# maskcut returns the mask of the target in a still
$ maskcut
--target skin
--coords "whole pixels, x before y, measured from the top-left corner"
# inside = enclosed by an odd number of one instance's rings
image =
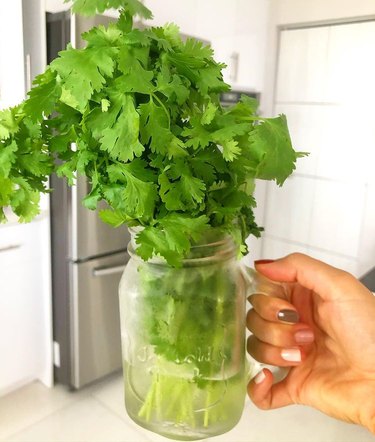
[[[283,367],[291,367],[286,377],[280,382],[273,385],[273,374],[266,368],[248,384],[248,393],[253,402],[261,409],[272,409],[292,404],[302,404],[311,406],[335,418],[365,426],[375,434],[375,296],[350,274],[302,254],[293,254],[270,263],[256,264],[256,270],[271,280],[285,283],[285,297],[267,296],[263,294],[254,294],[249,298],[252,308],[247,315],[247,326],[253,334],[248,341],[248,353],[260,362]],[[295,310],[299,315],[299,322],[292,324],[283,322],[278,319],[277,313],[282,309]],[[302,361],[290,362],[282,357],[282,349],[300,350]],[[296,332],[303,330],[303,339],[310,342],[296,342]]]

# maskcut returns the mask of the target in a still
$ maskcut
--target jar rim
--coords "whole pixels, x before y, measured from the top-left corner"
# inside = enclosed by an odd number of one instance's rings
[[[204,243],[193,244],[190,249],[189,255],[181,260],[182,266],[195,266],[226,261],[234,257],[236,253],[237,248],[231,236],[222,232],[220,232],[223,238]],[[150,264],[160,265],[162,266],[169,265],[163,257],[159,256],[153,257],[147,261],[142,260],[140,256],[136,254],[135,235],[144,228],[138,226],[136,227],[130,227],[129,230],[131,234],[131,239],[128,245],[128,252],[130,256],[140,260],[141,261]],[[200,251],[203,256],[194,256],[194,254],[200,254]],[[203,254],[206,249],[207,254]],[[211,253],[207,252],[211,249]]]

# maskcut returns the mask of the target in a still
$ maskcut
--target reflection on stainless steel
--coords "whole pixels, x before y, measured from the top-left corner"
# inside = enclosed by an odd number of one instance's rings
[[[54,330],[54,339],[60,349],[60,365],[55,367],[55,380],[75,388],[79,388],[97,379],[121,368],[121,352],[118,295],[118,288],[120,277],[128,259],[126,248],[128,240],[128,233],[124,227],[115,229],[105,224],[100,220],[96,211],[90,211],[82,206],[82,200],[90,190],[86,178],[79,177],[74,187],[70,189],[64,181],[51,176],[51,186],[54,190],[51,195],[52,267]],[[69,12],[47,14],[48,63],[67,45],[71,35],[76,36],[95,25],[109,23],[112,19],[105,17],[98,17],[87,19],[78,16],[71,22]],[[75,46],[80,47],[82,43],[78,41]],[[103,203],[99,208],[105,208]]]

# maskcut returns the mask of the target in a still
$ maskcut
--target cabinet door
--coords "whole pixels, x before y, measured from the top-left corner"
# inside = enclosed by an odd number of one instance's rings
[[[284,112],[290,119],[291,136],[297,149],[311,152],[311,156],[298,162],[295,177],[286,183],[284,189],[269,188],[265,222],[266,236],[279,244],[281,249],[285,246],[285,254],[290,251],[290,243],[297,250],[300,246],[305,248],[311,255],[359,275],[358,270],[362,273],[364,256],[373,255],[375,236],[373,226],[373,208],[365,198],[366,193],[371,186],[375,153],[375,134],[373,113],[375,64],[371,55],[375,49],[375,21],[314,27],[281,31],[277,76],[277,91],[274,104],[277,112]],[[293,181],[299,182],[297,187],[293,186]],[[372,229],[365,229],[370,224]]]
[[[277,77],[276,102],[280,103],[289,102],[297,103],[304,102],[320,102],[325,101],[326,91],[327,51],[330,31],[329,27],[312,28],[281,31],[280,44],[279,61]]]
[[[336,26],[332,26],[330,30],[330,38],[328,56],[327,83],[327,99],[332,102],[353,104],[353,113],[360,112],[362,116],[365,112],[373,112],[373,102],[375,98],[375,89],[374,85],[375,71],[375,61],[373,56],[375,47],[375,21],[368,21],[370,22],[348,24]],[[365,104],[372,104],[366,109],[362,109]]]
[[[48,306],[43,304],[44,289],[43,284],[43,275],[39,224],[39,221],[31,224],[0,227],[0,353],[1,357],[0,372],[0,396],[22,384],[40,377],[40,373],[44,363],[42,359],[44,344],[44,322],[43,315]]]

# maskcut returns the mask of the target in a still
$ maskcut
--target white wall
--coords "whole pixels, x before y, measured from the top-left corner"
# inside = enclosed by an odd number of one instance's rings
[[[0,109],[16,105],[23,99],[25,94],[24,73],[23,44],[22,21],[22,4],[21,0],[13,0],[10,2],[6,0],[0,0]]]
[[[375,3],[371,0],[303,0],[271,0],[266,68],[265,93],[263,97],[262,107],[268,115],[285,111],[289,117],[292,136],[297,142],[296,149],[311,151],[310,157],[299,162],[294,178],[288,181],[283,189],[278,189],[272,184],[268,184],[264,201],[259,203],[266,208],[265,219],[266,234],[262,246],[262,256],[272,258],[298,250],[309,253],[332,264],[346,269],[359,276],[375,264],[375,187],[373,170],[375,146],[372,103],[370,99],[375,90],[366,73],[373,71],[375,64],[371,62],[375,47],[374,32],[370,29],[373,25],[364,26],[354,25],[351,30],[343,26],[327,27],[326,35],[317,28],[298,34],[307,41],[310,52],[300,54],[285,67],[279,66],[279,73],[284,76],[282,83],[284,89],[275,91],[276,61],[280,37],[279,30],[298,25],[335,24],[375,18]],[[301,66],[315,77],[316,84],[301,89],[304,95],[294,96],[293,87],[305,80],[295,76],[295,71],[301,73]],[[368,68],[353,69],[357,62],[356,57]],[[283,31],[283,38],[292,38],[293,31]],[[336,67],[336,73],[332,72],[332,62]],[[306,110],[300,111],[303,103]],[[310,61],[315,67],[307,66]],[[356,41],[362,42],[356,47]],[[365,31],[369,36],[364,38]]]

